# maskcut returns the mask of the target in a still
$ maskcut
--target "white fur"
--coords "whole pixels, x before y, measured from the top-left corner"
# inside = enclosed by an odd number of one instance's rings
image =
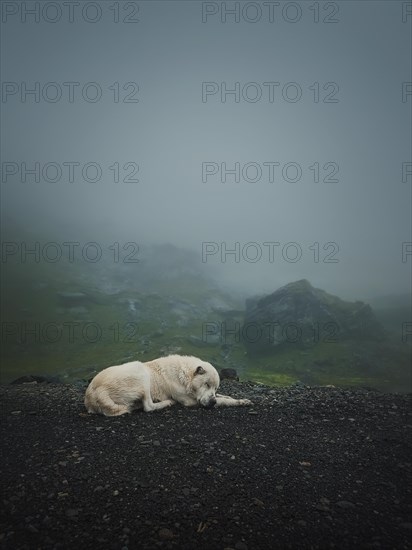
[[[132,412],[132,410],[142,408],[147,412],[171,406],[177,402],[185,406],[191,406],[200,405],[204,407],[219,406],[235,406],[252,404],[248,399],[237,400],[227,396],[216,394],[220,381],[218,373],[211,364],[195,357],[172,355],[144,363],[136,361],[106,368],[95,376],[87,388],[84,403],[89,413],[99,413],[109,416],[114,416]]]

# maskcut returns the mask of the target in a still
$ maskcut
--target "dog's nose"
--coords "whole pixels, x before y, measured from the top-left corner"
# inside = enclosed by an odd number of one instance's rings
[[[210,407],[214,407],[216,404],[216,397],[215,399],[214,397],[210,399],[208,405]]]

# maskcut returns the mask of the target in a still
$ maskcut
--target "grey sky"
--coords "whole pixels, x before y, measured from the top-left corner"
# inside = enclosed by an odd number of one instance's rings
[[[217,242],[218,252],[205,258],[210,265],[221,267],[224,282],[252,293],[273,290],[286,282],[307,277],[313,284],[340,295],[358,299],[410,289],[411,255],[402,260],[402,243],[411,241],[411,174],[402,183],[402,163],[411,163],[411,95],[402,95],[402,83],[411,82],[411,2],[278,2],[273,5],[274,22],[269,21],[269,3],[247,3],[225,2],[228,8],[239,6],[239,23],[228,13],[226,23],[222,22],[222,3],[168,1],[116,3],[102,1],[95,3],[101,11],[101,21],[87,23],[77,6],[70,24],[67,5],[62,4],[62,18],[54,24],[45,20],[57,17],[52,2],[39,2],[39,23],[30,14],[23,23],[23,2],[3,2],[2,45],[2,209],[6,239],[13,241],[8,222],[34,228],[52,240],[167,242],[201,251],[203,242]],[[21,180],[21,165],[25,161],[27,165],[57,163],[63,170],[60,182]],[[102,168],[102,179],[94,184],[81,177],[81,168],[92,161]],[[84,84],[96,82],[103,92],[100,101],[90,102],[81,97]],[[120,166],[120,180],[133,172],[133,165],[121,170],[124,163],[137,163],[139,182],[113,182],[116,161]],[[231,249],[240,242],[240,262],[230,256],[221,264],[222,243]],[[240,182],[228,174],[226,184],[221,181],[221,163],[232,169],[240,163]],[[301,250],[302,258],[295,262],[281,256],[286,243],[298,243],[285,251]],[[21,100],[22,87],[32,88],[40,82],[39,103],[29,94],[25,103]],[[219,168],[219,173],[202,182],[202,162]],[[334,247],[323,250],[324,244],[333,242],[339,247],[333,264],[322,261]],[[233,89],[239,83],[239,103],[230,94],[221,102],[222,86]],[[203,82],[215,83],[216,94],[201,98]],[[69,183],[67,162],[77,162],[75,182]],[[260,182],[245,181],[241,170],[249,163],[245,178],[254,179],[255,170],[263,170]],[[247,261],[256,249],[263,253],[259,262]],[[73,86],[74,102],[70,101],[67,82],[79,82]],[[267,242],[275,243],[273,263],[269,257]],[[112,5],[119,6],[119,23],[114,23]],[[60,101],[50,102],[57,88],[63,92]],[[220,10],[202,23],[202,12]],[[337,168],[336,182],[322,181]],[[125,91],[122,86],[133,81],[140,87],[135,94],[132,84]],[[297,165],[303,171],[299,181],[293,182]],[[314,262],[316,248],[319,242],[320,262]],[[121,22],[127,14],[139,22]],[[3,174],[15,166],[19,166],[17,174]],[[269,182],[269,165],[273,168],[274,182]],[[119,103],[113,99],[119,82]],[[319,183],[313,180],[319,162]],[[248,22],[261,11],[261,20]],[[86,16],[95,17],[93,4]],[[139,102],[123,102],[128,95]],[[322,22],[324,18],[337,19],[335,23]],[[245,252],[244,244],[257,243]],[[85,90],[93,97],[94,85]],[[314,23],[318,5],[320,21]],[[296,91],[303,96],[294,102]],[[255,93],[263,96],[254,102]]]

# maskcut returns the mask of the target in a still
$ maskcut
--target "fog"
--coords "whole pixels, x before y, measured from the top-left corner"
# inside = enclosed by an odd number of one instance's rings
[[[142,245],[168,243],[195,250],[224,286],[250,294],[272,291],[288,282],[306,277],[313,285],[346,298],[367,300],[375,296],[410,292],[412,254],[411,239],[411,10],[408,2],[185,2],[173,1],[113,3],[103,1],[81,4],[41,2],[2,3],[2,229],[5,242],[20,242],[21,234],[40,242],[97,241],[105,250],[114,242]]]

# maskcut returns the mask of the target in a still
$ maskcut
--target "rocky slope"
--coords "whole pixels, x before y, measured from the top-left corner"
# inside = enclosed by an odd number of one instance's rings
[[[306,347],[316,345],[320,342],[333,343],[351,340],[360,341],[379,341],[384,339],[384,333],[383,328],[368,305],[362,302],[351,302],[345,301],[322,290],[315,288],[306,280],[300,280],[283,286],[271,294],[257,299],[249,299],[246,303],[247,307],[242,334],[245,345],[249,353],[255,354],[263,352],[273,351],[283,344],[294,344]]]
[[[113,419],[86,414],[82,403],[84,388],[69,385],[33,384],[0,387],[2,409],[1,424],[2,458],[1,465],[2,505],[0,542],[5,549],[136,548],[258,550],[278,548],[314,549],[411,548],[412,521],[411,482],[412,417],[409,396],[298,385],[281,389],[244,382],[223,381],[221,392],[251,398],[256,404],[251,408],[202,410],[176,407],[153,414],[139,413]]]

